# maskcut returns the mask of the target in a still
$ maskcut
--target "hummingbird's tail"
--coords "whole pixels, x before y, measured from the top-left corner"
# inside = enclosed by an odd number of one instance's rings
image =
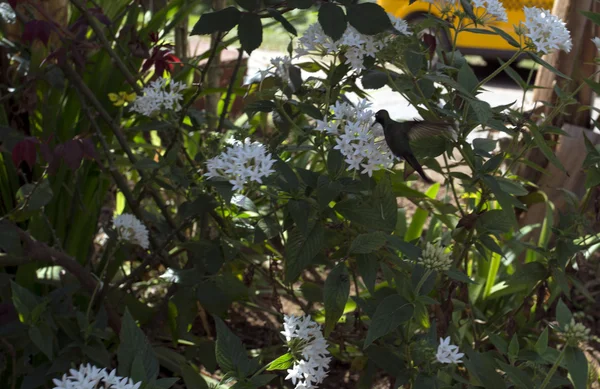
[[[416,171],[420,174],[419,175],[423,178],[423,180],[430,184],[436,183],[432,179],[427,176],[423,169],[421,165],[416,158],[412,153],[408,153],[410,154],[404,156],[405,161]]]

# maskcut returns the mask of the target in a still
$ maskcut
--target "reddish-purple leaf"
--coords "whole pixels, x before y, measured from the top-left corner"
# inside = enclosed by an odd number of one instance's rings
[[[17,4],[22,0],[8,0],[9,5],[15,10],[16,10]]]
[[[98,158],[94,144],[90,138],[87,138],[83,139],[78,139],[81,144],[82,149],[84,157],[90,159],[97,161],[98,161]]]
[[[54,28],[53,24],[45,20],[32,20],[25,23],[22,37],[22,41],[31,43],[36,39],[42,42],[47,46],[50,36],[50,35]]]
[[[12,158],[14,165],[18,168],[23,161],[28,165],[30,169],[33,169],[36,159],[36,144],[39,143],[35,138],[28,137],[23,140],[18,142],[13,148],[12,153]]]
[[[52,151],[47,143],[41,143],[40,146],[40,151],[43,158],[47,163],[51,163],[54,158],[54,156]]]
[[[83,150],[82,145],[77,139],[73,139],[64,143],[63,158],[68,167],[72,170],[76,170],[81,164],[83,157]]]

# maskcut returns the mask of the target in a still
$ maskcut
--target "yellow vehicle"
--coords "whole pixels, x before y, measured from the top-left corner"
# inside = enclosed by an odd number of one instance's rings
[[[458,48],[465,54],[480,55],[485,58],[509,58],[515,53],[515,48],[506,42],[502,37],[494,35],[485,35],[466,32],[462,32],[458,35],[457,44]],[[534,6],[546,9],[551,11],[553,4],[553,0],[502,0],[508,16],[508,22],[500,22],[496,21],[494,25],[500,28],[513,37],[518,40],[513,27],[525,19],[523,7],[529,7]],[[430,8],[430,4],[424,1],[417,1],[410,5],[408,0],[378,0],[378,4],[382,6],[386,11],[404,19],[410,24],[422,19],[428,12]],[[435,6],[431,6],[431,11],[434,15],[440,17],[439,11]],[[454,37],[444,37],[448,42],[453,41]],[[455,32],[451,30],[452,35]]]

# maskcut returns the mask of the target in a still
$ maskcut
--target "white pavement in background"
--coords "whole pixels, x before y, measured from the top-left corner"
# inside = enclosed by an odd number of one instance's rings
[[[389,111],[391,117],[398,120],[407,120],[419,118],[417,110],[412,106],[399,94],[392,91],[389,87],[386,86],[377,90],[367,90],[370,96],[370,99],[373,104],[373,110],[385,109]],[[485,91],[479,95],[480,99],[487,102],[492,106],[502,105],[517,102],[519,105],[523,96],[522,91],[516,87],[506,86],[488,86]],[[271,51],[257,50],[252,53],[249,59],[247,76],[251,76],[255,74],[260,70],[270,67],[270,59],[280,56],[284,56],[288,53]],[[531,97],[532,91],[527,94],[526,99]],[[310,74],[303,72],[303,78]],[[292,62],[298,62],[297,60]]]

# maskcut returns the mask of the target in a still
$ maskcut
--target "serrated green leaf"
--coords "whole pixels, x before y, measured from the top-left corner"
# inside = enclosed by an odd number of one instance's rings
[[[138,326],[127,308],[124,314],[119,338],[120,342],[117,355],[119,364],[118,371],[121,376],[131,376],[134,360],[139,357],[145,371],[145,378],[148,382],[158,377],[159,368],[159,364],[155,354],[146,337],[142,330]]]
[[[332,269],[325,282],[324,289],[325,325],[324,333],[327,338],[334,328],[337,322],[344,312],[344,308],[348,299],[350,288],[350,280],[348,270],[345,264],[341,262]]]
[[[298,229],[294,229],[290,232],[286,248],[285,276],[286,282],[291,282],[298,278],[302,271],[311,264],[312,260],[322,249],[324,242],[324,232],[323,228],[320,224],[316,224],[306,238]]]
[[[364,345],[364,349],[370,346],[374,341],[396,329],[401,324],[411,319],[414,311],[413,305],[411,304],[401,296],[395,294],[387,297],[378,305],[368,330]]]
[[[358,271],[370,293],[373,294],[375,290],[375,285],[377,276],[377,272],[379,268],[379,264],[376,257],[373,255],[359,255],[356,260],[357,262]]]
[[[213,316],[216,325],[217,337],[215,350],[216,360],[221,369],[225,373],[230,373],[237,377],[241,373],[247,372],[250,362],[245,349],[241,341],[225,324],[219,317]]]
[[[362,234],[358,235],[353,241],[350,248],[350,253],[357,254],[368,254],[378,250],[386,243],[386,239],[387,235],[382,232],[377,232]]]
[[[233,7],[228,7],[216,12],[202,14],[200,18],[191,31],[190,35],[202,35],[211,34],[218,31],[223,32],[229,31],[237,25],[240,20],[241,14],[237,8]]]

